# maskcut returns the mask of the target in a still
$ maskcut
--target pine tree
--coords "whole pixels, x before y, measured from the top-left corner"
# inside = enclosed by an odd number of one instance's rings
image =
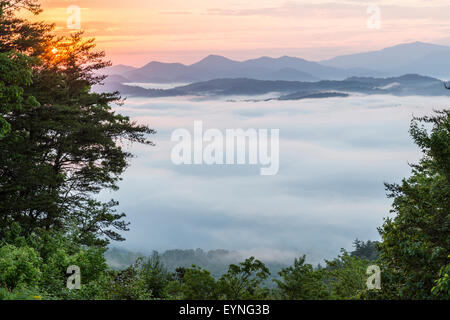
[[[112,111],[112,105],[122,103],[118,92],[101,94],[90,91],[92,86],[101,83],[104,77],[96,75],[96,71],[110,65],[104,58],[104,53],[94,50],[95,44],[93,39],[84,40],[80,32],[65,38],[56,38],[51,32],[51,26],[41,23],[35,24],[16,18],[14,14],[19,8],[24,7],[38,14],[40,10],[33,0],[2,1],[2,7],[7,10],[0,24],[10,28],[2,28],[0,52],[16,51],[36,59],[32,69],[32,84],[23,88],[21,100],[35,102],[25,104],[18,108],[9,108],[1,114],[10,127],[10,131],[0,142],[0,239],[5,235],[13,222],[18,222],[25,236],[49,229],[70,235],[77,243],[89,245],[106,245],[109,239],[124,240],[117,231],[127,230],[127,223],[123,220],[124,214],[115,212],[116,201],[101,203],[94,198],[103,188],[117,190],[121,175],[125,170],[132,155],[123,149],[122,143],[134,143],[153,144],[146,138],[155,131]]]

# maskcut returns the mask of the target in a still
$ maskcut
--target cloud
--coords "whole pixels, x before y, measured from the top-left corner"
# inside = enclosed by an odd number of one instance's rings
[[[411,172],[407,162],[416,162],[421,155],[407,134],[411,115],[431,114],[433,108],[446,105],[447,98],[435,97],[432,102],[428,97],[355,96],[348,98],[338,98],[318,100],[254,102],[196,101],[169,98],[159,99],[128,99],[126,105],[117,110],[159,131],[153,138],[157,147],[135,145],[131,149],[137,156],[124,176],[120,191],[102,194],[103,200],[113,197],[121,202],[120,209],[126,212],[131,223],[131,231],[126,234],[128,248],[143,251],[190,248],[241,250],[248,253],[254,251],[306,253],[315,262],[335,256],[341,247],[350,248],[354,238],[378,240],[377,228],[389,214],[390,200],[386,199],[383,182],[397,182]],[[222,131],[228,128],[280,128],[280,170],[277,176],[265,177],[259,176],[259,166],[176,166],[170,162],[171,148],[175,145],[169,140],[173,129],[184,128],[193,131],[193,120],[202,120],[205,128],[217,128]]]
[[[450,25],[447,15],[450,9],[448,1],[406,1],[401,0],[357,1],[310,0],[290,1],[267,0],[242,3],[233,1],[199,0],[185,2],[132,0],[127,2],[116,0],[109,1],[103,0],[94,1],[80,0],[77,4],[81,9],[81,27],[86,31],[86,35],[96,37],[101,49],[105,49],[109,57],[116,63],[142,65],[154,60],[189,63],[196,61],[211,53],[225,54],[238,59],[253,58],[263,55],[283,55],[287,54],[315,60],[330,58],[337,55],[378,49],[404,42],[415,41],[425,41],[432,42],[447,36]],[[44,4],[44,13],[37,17],[29,17],[38,20],[44,19],[56,23],[58,34],[66,34],[70,31],[66,27],[68,15],[65,9],[73,2],[58,0],[46,0]],[[373,4],[379,5],[381,12],[381,30],[368,30],[366,23],[368,18],[367,7]]]

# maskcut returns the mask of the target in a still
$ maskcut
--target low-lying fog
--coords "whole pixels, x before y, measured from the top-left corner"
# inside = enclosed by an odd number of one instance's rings
[[[249,255],[253,253],[265,260],[288,260],[305,252],[312,263],[336,256],[342,247],[350,249],[355,238],[378,240],[377,228],[389,214],[391,201],[386,198],[383,182],[398,182],[411,171],[407,164],[418,161],[420,153],[408,134],[411,117],[429,114],[448,105],[448,97],[353,96],[348,98],[314,99],[293,101],[231,102],[224,99],[195,101],[184,98],[147,99],[129,98],[117,111],[130,116],[138,122],[147,124],[159,132],[152,137],[156,147],[134,145],[129,149],[137,155],[124,175],[119,192],[105,192],[100,196],[104,199],[114,198],[120,201],[120,210],[126,212],[132,230],[125,234],[127,241],[118,246],[141,251],[196,248],[240,250]],[[203,121],[204,130],[214,127],[221,130],[239,128],[280,129],[280,168],[276,176],[259,176],[259,165],[184,165],[176,166],[171,161],[171,149],[176,143],[170,140],[171,133],[178,128],[185,128],[192,132],[195,119]]]

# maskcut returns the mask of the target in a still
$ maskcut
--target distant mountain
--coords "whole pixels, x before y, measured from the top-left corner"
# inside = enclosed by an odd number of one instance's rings
[[[130,66],[120,64],[114,66],[108,67],[102,70],[102,73],[106,75],[122,75],[126,73],[137,69],[137,68]]]
[[[186,96],[248,96],[263,95],[269,93],[279,93],[279,99],[290,99],[323,98],[335,96],[344,97],[351,93],[374,94],[390,94],[399,96],[416,95],[434,96],[443,95],[450,95],[450,91],[445,90],[443,83],[439,79],[412,74],[399,77],[383,78],[361,77],[352,77],[345,80],[325,80],[314,82],[288,81],[273,81],[242,78],[228,79],[218,79],[194,83],[169,89],[145,89],[141,87],[124,85],[117,82],[107,83],[105,87],[100,89],[107,91],[119,90],[123,96],[155,97]]]
[[[129,79],[128,79],[123,76],[116,74],[112,74],[114,75],[109,75],[107,78],[107,82],[112,83],[110,82],[114,82],[123,83],[130,82]]]
[[[301,91],[299,92],[298,92],[279,97],[278,100],[293,100],[314,99],[329,98],[338,97],[347,97],[350,95],[346,93],[334,92],[323,92],[306,94],[302,91]]]
[[[438,51],[430,53],[410,63],[391,70],[391,74],[397,75],[402,74],[407,70],[410,70],[410,72],[436,77],[447,80],[450,79],[450,50],[445,51]]]
[[[267,73],[265,76],[261,77],[263,80],[281,80],[279,79],[290,81],[319,81],[320,79],[311,75],[311,74],[304,72],[296,70],[298,69],[290,68],[282,68],[284,69],[277,70],[270,73]]]
[[[291,68],[289,69],[294,69],[311,74],[315,77],[322,79],[333,79],[350,76],[351,75],[344,70],[337,68],[324,66],[316,62],[309,61],[299,58],[284,56],[279,58],[261,57],[261,58],[244,61],[243,63],[249,66],[258,67],[264,67],[273,70]],[[285,80],[283,79],[276,79],[279,80]]]
[[[104,84],[98,84],[93,86],[92,89],[95,92],[102,93],[119,91],[123,96],[148,96],[148,90],[141,87],[136,86],[124,85],[122,81],[116,81],[108,79]],[[115,75],[110,77],[112,79],[122,78],[124,77]]]
[[[407,73],[415,73],[437,77],[446,77],[450,76],[450,47],[420,42],[413,42],[390,47],[377,51],[339,56],[329,60],[321,61],[320,64],[331,67],[350,68],[369,68],[394,76],[396,76]]]
[[[450,47],[420,42],[402,44],[376,51],[340,56],[319,63],[299,58],[284,56],[278,58],[264,57],[242,61],[235,61],[219,55],[209,55],[196,63],[189,65],[178,63],[166,63],[154,61],[140,68],[121,65],[108,68],[103,73],[109,75],[120,75],[129,82],[168,83],[189,83],[228,78],[249,78],[259,80],[310,81],[329,80],[342,80],[352,77],[396,77],[406,74],[420,74],[433,77],[450,79]]]
[[[379,75],[377,72],[366,69],[345,70],[333,67],[324,66],[316,62],[313,62],[298,58],[283,56],[285,57],[275,58],[264,57],[240,62],[216,55],[211,55],[191,65],[186,65],[179,63],[165,63],[153,61],[140,68],[127,69],[121,66],[114,69],[109,68],[106,74],[111,75],[113,71],[132,82],[166,83],[183,82],[193,82],[206,81],[221,78],[250,78],[260,80],[314,81],[322,79],[344,79],[350,76],[365,75]]]
[[[240,62],[236,61],[217,55],[209,55],[203,59],[198,62],[191,65],[190,67],[195,71],[207,70],[228,71],[232,69],[238,68],[241,64]]]
[[[153,82],[157,83],[178,82],[188,82],[201,80],[198,78],[189,76],[188,73],[189,68],[181,63],[171,63],[151,62],[146,65],[140,68],[121,74],[132,82]]]

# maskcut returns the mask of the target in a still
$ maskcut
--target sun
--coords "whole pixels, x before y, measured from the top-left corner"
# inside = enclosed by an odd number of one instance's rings
[[[50,51],[54,54],[57,54],[58,53],[58,49],[56,48],[54,48]]]

